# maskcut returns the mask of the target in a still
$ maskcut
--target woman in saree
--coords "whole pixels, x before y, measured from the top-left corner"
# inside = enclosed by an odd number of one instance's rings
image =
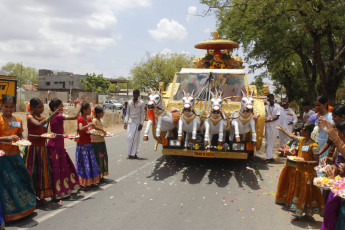
[[[324,203],[320,189],[313,185],[313,180],[316,176],[316,172],[314,168],[318,164],[319,160],[318,154],[319,150],[318,144],[311,138],[311,134],[314,128],[314,124],[310,123],[306,123],[303,127],[301,131],[301,137],[294,135],[285,129],[280,126],[276,127],[282,131],[286,134],[293,139],[297,140],[299,139],[300,146],[298,152],[298,156],[304,159],[303,161],[297,161],[295,174],[291,176],[290,181],[289,190],[287,196],[287,203],[290,207],[290,211],[294,212],[295,218],[299,219],[305,215],[310,217],[315,214],[323,215]]]
[[[331,123],[327,121],[325,117],[320,117],[319,126],[323,131],[327,133],[332,142],[334,143],[337,149],[334,154],[332,158],[323,158],[322,163],[332,164],[326,168],[326,173],[329,178],[333,178],[339,175],[345,177],[345,121],[343,120],[336,123],[336,127],[334,129]],[[341,204],[343,203],[343,199],[337,196],[331,191],[329,194],[325,207],[325,211],[324,220],[322,224],[321,230],[333,230],[337,228],[337,222],[344,227],[345,223],[342,224],[345,218],[343,215],[345,214],[345,206]],[[344,229],[343,227],[339,229]]]

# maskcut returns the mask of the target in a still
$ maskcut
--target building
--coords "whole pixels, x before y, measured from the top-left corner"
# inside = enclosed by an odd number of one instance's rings
[[[80,92],[84,92],[85,90],[81,82],[82,79],[86,81],[86,76],[84,75],[74,74],[70,72],[58,72],[55,74],[50,70],[41,69],[39,70],[38,83],[38,90],[40,91],[44,91],[53,92],[67,92],[70,97],[74,98],[78,97]]]
[[[39,85],[35,84],[30,84],[32,85],[28,84],[23,84],[22,87],[25,91],[37,91],[37,86]]]

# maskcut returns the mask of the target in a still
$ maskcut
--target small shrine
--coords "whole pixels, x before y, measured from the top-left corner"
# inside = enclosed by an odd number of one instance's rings
[[[195,68],[204,69],[242,69],[244,68],[243,64],[244,62],[242,58],[238,56],[232,56],[231,50],[239,47],[238,43],[231,40],[220,39],[217,29],[214,32],[214,40],[207,40],[200,42],[194,46],[195,48],[207,50],[204,57],[198,57],[194,60]]]

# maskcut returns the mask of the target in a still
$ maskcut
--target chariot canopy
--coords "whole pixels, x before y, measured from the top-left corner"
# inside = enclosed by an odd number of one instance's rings
[[[231,40],[220,39],[218,32],[215,29],[214,35],[214,39],[212,40],[207,40],[197,43],[194,47],[198,49],[215,50],[221,50],[238,48],[239,47],[238,43],[235,42]]]

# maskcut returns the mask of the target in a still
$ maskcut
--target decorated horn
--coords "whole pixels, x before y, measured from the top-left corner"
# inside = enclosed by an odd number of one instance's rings
[[[215,97],[213,93],[211,92],[210,91],[211,95],[211,98],[214,98]]]
[[[184,97],[186,97],[186,94],[184,90],[182,90],[183,92]]]

